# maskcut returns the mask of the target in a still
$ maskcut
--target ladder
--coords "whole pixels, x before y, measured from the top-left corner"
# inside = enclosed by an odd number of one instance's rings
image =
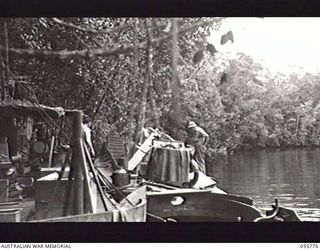
[[[142,160],[147,153],[152,149],[153,145],[153,141],[158,135],[159,137],[159,132],[155,131],[157,130],[152,130],[151,134],[149,136],[144,142],[141,146],[136,146],[138,149],[128,163],[128,170],[131,171],[135,169]]]
[[[116,133],[112,133],[114,134],[109,135],[107,143],[107,147],[112,156],[116,162],[117,162],[119,158],[124,157],[125,153],[124,142],[120,135]]]

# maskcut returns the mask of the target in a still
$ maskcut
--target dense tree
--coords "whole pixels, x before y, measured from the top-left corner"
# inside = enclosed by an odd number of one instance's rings
[[[121,133],[126,134],[135,127],[140,128],[144,125],[144,121],[155,119],[152,113],[157,113],[157,120],[161,121],[161,125],[168,123],[167,114],[171,112],[176,112],[176,107],[180,108],[180,104],[172,105],[181,93],[176,93],[180,86],[179,71],[183,66],[192,64],[195,43],[207,36],[212,28],[219,24],[220,18],[184,18],[176,19],[177,53],[175,77],[172,73],[172,48],[171,44],[173,29],[172,20],[165,18],[148,19],[132,18],[67,18],[63,19],[51,18],[2,18],[0,22],[0,27],[6,26],[9,35],[1,38],[1,49],[4,56],[10,54],[10,78],[15,84],[33,91],[36,95],[39,102],[44,104],[82,109],[87,113],[94,117],[97,134],[96,139],[104,140],[104,136],[110,131],[117,130]],[[8,86],[7,80],[3,77],[1,86]],[[21,80],[21,76],[26,76],[29,81]],[[168,128],[175,127],[169,120]],[[29,94],[23,98],[35,98]],[[10,41],[7,47],[5,40]],[[3,67],[3,71],[9,67]],[[176,77],[176,81],[171,80]]]
[[[0,61],[2,100],[7,95],[27,99],[49,105],[81,109],[94,118],[96,145],[100,144],[111,131],[116,131],[132,140],[139,141],[139,132],[142,126],[153,125],[160,127],[177,139],[185,140],[185,125],[188,120],[194,120],[207,130],[210,135],[207,154],[211,156],[240,148],[319,145],[320,123],[320,74],[292,75],[271,74],[268,70],[244,53],[239,53],[235,56],[221,53],[216,50],[215,44],[208,43],[207,38],[212,29],[218,29],[222,19],[218,18],[66,18],[1,18],[0,23]],[[221,36],[221,44],[237,41],[231,30]]]

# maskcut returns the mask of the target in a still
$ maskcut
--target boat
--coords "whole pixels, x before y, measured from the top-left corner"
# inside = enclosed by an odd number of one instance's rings
[[[128,166],[115,161],[108,149],[104,147],[104,154],[111,163],[106,167],[99,158],[93,161],[87,148],[82,139],[82,110],[67,110],[60,107],[54,108],[26,101],[12,100],[0,104],[0,114],[8,119],[19,116],[35,121],[44,120],[48,123],[54,123],[54,119],[71,119],[72,123],[71,129],[72,135],[71,147],[66,146],[62,147],[60,152],[54,152],[55,136],[48,141],[37,140],[30,146],[37,158],[25,160],[23,156],[15,155],[8,156],[8,141],[1,142],[1,153],[6,155],[2,158],[0,166],[3,173],[7,173],[13,166],[22,166],[26,172],[17,178],[19,186],[25,194],[29,191],[31,194],[21,200],[15,200],[9,193],[21,193],[21,190],[9,190],[11,177],[0,179],[0,188],[3,192],[0,203],[0,222],[140,222],[189,222],[193,221],[218,222],[222,221],[237,222],[301,221],[293,210],[279,206],[278,202],[264,215],[256,208],[250,198],[227,193],[218,186],[216,181],[200,172],[194,173],[189,171],[192,149],[166,135],[164,141],[162,132],[149,128],[149,135],[128,162]],[[166,163],[165,159],[174,159]],[[37,165],[36,171],[31,170]],[[149,159],[146,164],[141,163]],[[57,164],[54,159],[59,159]]]
[[[82,138],[82,110],[69,110],[59,107],[50,107],[23,100],[7,100],[0,103],[0,110],[1,120],[10,125],[6,131],[3,125],[1,147],[1,174],[0,187],[2,196],[0,198],[0,222],[106,222],[146,222],[146,194],[145,187],[138,187],[134,190],[122,201],[117,201],[103,189],[101,181],[94,166],[88,150]],[[66,147],[60,152],[54,152],[55,138],[54,134],[47,141],[44,135],[38,136],[36,140],[32,141],[34,130],[34,125],[44,122],[50,125],[56,125],[55,119],[69,119],[71,135],[70,146]],[[62,153],[63,160],[54,165],[54,157]],[[20,144],[15,143],[21,133]],[[25,146],[24,151],[20,155],[20,147]],[[19,127],[19,121],[23,121],[23,126]],[[57,126],[52,126],[54,132]],[[11,125],[9,121],[15,121]],[[13,146],[18,146],[15,150]]]
[[[279,205],[275,198],[275,204],[270,206],[270,210],[264,214],[255,207],[251,198],[228,193],[220,188],[218,186],[216,181],[201,172],[191,173],[189,171],[188,164],[190,164],[190,148],[185,147],[184,143],[171,139],[166,141],[159,139],[162,135],[151,128],[149,138],[139,147],[137,152],[129,162],[129,170],[132,171],[137,165],[137,158],[141,160],[145,154],[149,152],[149,161],[146,167],[149,172],[141,177],[140,185],[147,187],[147,203],[148,221],[153,222],[157,221],[186,222],[274,222],[301,221],[294,210],[283,207]],[[182,164],[188,170],[181,170]]]
[[[147,193],[148,207],[147,205],[148,221],[152,222],[159,221],[192,222],[290,222],[296,222],[301,221],[295,211],[290,209],[279,206],[277,199],[271,210],[267,211],[265,215],[254,206],[252,198],[231,194],[224,192],[222,193],[218,187],[213,187],[201,189],[187,188],[179,188],[167,186],[162,186],[160,190],[157,186],[152,183],[147,183],[148,186],[156,186],[156,189],[152,189]]]

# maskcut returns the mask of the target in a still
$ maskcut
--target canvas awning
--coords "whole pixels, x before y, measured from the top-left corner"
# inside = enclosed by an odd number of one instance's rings
[[[14,100],[11,100],[7,101],[0,101],[0,117],[3,116],[24,116],[39,117],[43,117],[49,115],[50,117],[55,119],[61,117],[65,115],[65,111],[64,108],[60,107],[51,107],[39,104],[36,104],[29,101]]]

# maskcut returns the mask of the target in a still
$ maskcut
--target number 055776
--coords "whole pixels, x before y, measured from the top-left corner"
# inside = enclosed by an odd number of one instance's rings
[[[300,248],[305,249],[318,249],[318,244],[312,243],[303,243],[305,244],[300,244]]]

